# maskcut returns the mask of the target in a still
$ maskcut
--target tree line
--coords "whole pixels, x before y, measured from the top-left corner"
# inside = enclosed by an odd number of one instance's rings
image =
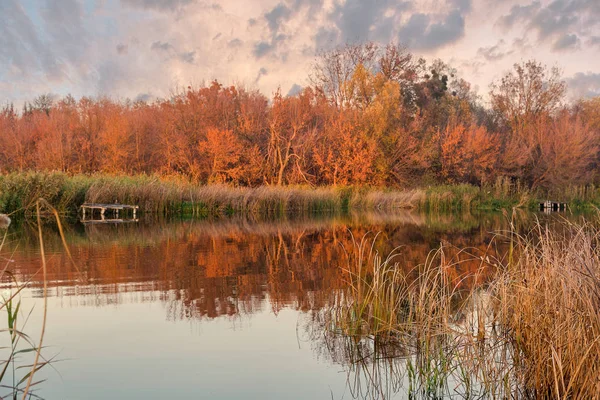
[[[600,97],[567,103],[565,83],[557,70],[531,60],[518,64],[490,87],[489,99],[485,102],[476,95],[467,81],[457,78],[457,72],[441,61],[428,62],[413,55],[401,45],[367,43],[344,46],[318,55],[309,74],[311,84],[297,94],[285,96],[279,90],[270,98],[256,90],[249,90],[241,86],[226,86],[216,81],[201,87],[189,87],[168,98],[151,102],[114,101],[108,98],[74,98],[70,95],[58,101],[45,94],[26,104],[20,113],[10,103],[0,110],[0,171],[46,170],[72,173],[153,174],[182,176],[199,183],[224,183],[247,186],[288,184],[406,186],[440,183],[486,184],[501,176],[537,188],[559,188],[566,185],[596,183],[600,178],[597,170],[600,154]]]

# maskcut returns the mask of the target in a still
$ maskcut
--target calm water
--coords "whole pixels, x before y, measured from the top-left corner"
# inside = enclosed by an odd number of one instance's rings
[[[352,251],[352,237],[360,238],[369,232],[380,232],[375,247],[384,254],[401,245],[400,266],[408,269],[424,261],[429,251],[443,243],[487,249],[493,232],[507,227],[502,214],[438,216],[403,213],[390,215],[376,214],[266,221],[240,218],[196,221],[145,221],[129,224],[68,225],[66,235],[76,268],[65,254],[55,227],[45,226],[49,281],[48,319],[43,354],[46,358],[55,357],[51,367],[44,368],[35,379],[47,379],[36,388],[36,394],[48,399],[98,399],[117,398],[140,399],[185,398],[229,399],[345,399],[367,397],[369,383],[357,380],[356,369],[345,354],[331,347],[317,315],[334,293],[346,287],[342,267],[346,264],[345,251]],[[43,304],[40,278],[40,252],[35,228],[26,223],[11,226],[0,257],[19,283],[30,281],[29,288],[22,292],[21,323],[32,312],[23,331],[38,341]],[[457,281],[472,268],[474,272],[480,264],[466,262],[456,272]],[[386,397],[403,398],[403,387],[396,387]],[[0,332],[0,346],[11,345],[6,331]],[[6,278],[2,289],[6,295],[14,286]],[[6,329],[6,310],[1,311],[0,329]],[[469,279],[460,281],[460,285],[474,284]]]

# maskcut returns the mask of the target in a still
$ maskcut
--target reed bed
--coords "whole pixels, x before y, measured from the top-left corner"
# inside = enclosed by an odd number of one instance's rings
[[[70,176],[62,173],[52,172],[28,172],[0,175],[0,210],[10,213],[23,212],[34,215],[34,205],[38,198],[45,198],[61,213],[75,213],[83,202],[104,203],[138,204],[143,212],[163,215],[177,213],[208,215],[242,212],[252,213],[279,214],[294,212],[328,211],[341,209],[344,192],[333,187],[315,188],[297,186],[266,186],[254,188],[236,187],[221,185],[198,186],[183,179],[141,175],[137,176],[85,175]]]
[[[21,212],[34,216],[34,205],[38,198],[44,198],[61,213],[76,213],[83,202],[138,204],[143,212],[163,215],[177,213],[202,216],[239,213],[279,215],[288,213],[363,210],[395,211],[406,209],[435,212],[465,212],[475,209],[537,208],[539,202],[549,198],[570,203],[575,210],[600,206],[600,190],[592,186],[566,188],[560,193],[545,193],[528,189],[519,183],[501,177],[494,183],[480,187],[466,184],[430,186],[425,188],[330,187],[286,186],[236,187],[224,185],[197,185],[182,177],[150,175],[125,176],[100,174],[86,175],[70,175],[59,172],[20,172],[0,176],[0,212],[8,213]]]
[[[26,172],[0,175],[0,210],[10,213],[23,212],[33,215],[33,205],[38,198],[44,198],[62,213],[75,213],[83,202],[102,203],[122,203],[139,205],[142,212],[164,215],[178,213],[202,216],[239,213],[279,215],[290,213],[317,212],[346,212],[350,209],[366,209],[389,210],[405,208],[416,208],[422,200],[423,192],[418,190],[385,191],[367,188],[288,186],[235,187],[224,185],[197,185],[181,178],[150,175],[129,176],[97,175],[69,175],[57,172]]]
[[[507,271],[498,279],[495,290],[499,302],[497,308],[497,322],[505,328],[515,349],[514,358],[523,386],[538,397],[581,399],[600,398],[600,231],[588,222],[577,225],[564,222],[558,231],[539,226],[529,237],[518,239],[520,255],[514,264],[507,267]]]
[[[349,208],[358,209],[386,210],[409,209],[414,209],[425,202],[426,196],[426,191],[419,189],[410,189],[399,191],[385,191],[376,189],[370,190],[365,193],[358,191],[354,191],[349,201]]]
[[[431,253],[425,263],[408,271],[401,270],[395,260],[402,256],[401,248],[382,258],[374,248],[375,241],[361,240],[348,255],[348,264],[345,268],[349,290],[336,292],[327,309],[318,312],[316,318],[321,320],[328,349],[335,354],[334,358],[348,362],[350,374],[361,374],[348,381],[368,382],[368,398],[387,398],[390,392],[405,391],[411,398],[525,398],[600,399],[600,230],[590,223],[574,224],[564,221],[554,226],[538,226],[526,235],[509,232],[496,238],[507,246],[506,257],[494,258],[489,253],[467,249],[459,250],[446,245]],[[466,262],[477,265],[476,272],[456,274],[457,267]]]

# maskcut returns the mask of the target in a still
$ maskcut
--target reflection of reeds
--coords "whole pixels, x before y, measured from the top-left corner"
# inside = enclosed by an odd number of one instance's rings
[[[480,274],[486,269],[488,278],[466,292],[458,289],[456,277],[449,273],[466,258],[447,257],[448,248],[443,247],[432,253],[426,262],[413,271],[403,272],[394,261],[403,255],[397,250],[385,258],[379,256],[364,238],[349,255],[350,263],[345,267],[350,289],[335,292],[329,307],[316,313],[315,319],[322,324],[326,344],[335,359],[348,365],[354,383],[363,382],[354,390],[368,390],[360,397],[385,398],[392,392],[403,390],[412,397],[439,398],[446,396],[497,398],[517,397],[585,399],[600,398],[600,245],[600,231],[587,224],[579,225],[564,222],[554,227],[538,227],[526,236],[508,235],[514,239],[514,256],[511,265],[504,265],[486,255],[462,251],[463,256],[480,261]]]

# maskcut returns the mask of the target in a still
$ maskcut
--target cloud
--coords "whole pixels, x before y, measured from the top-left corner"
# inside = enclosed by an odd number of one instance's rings
[[[591,36],[588,41],[587,43],[592,46],[600,46],[600,36]]]
[[[254,18],[248,19],[248,24],[250,28],[259,27],[261,21],[265,23],[268,30],[268,35],[264,35],[260,40],[254,43],[253,53],[256,59],[260,59],[264,56],[275,53],[278,49],[281,54],[277,54],[277,58],[283,61],[287,60],[286,50],[284,44],[287,39],[291,36],[285,27],[293,18],[298,16],[303,9],[308,9],[310,13],[314,12],[315,7],[322,3],[322,0],[288,0],[287,4],[280,2],[263,14],[260,21]]]
[[[263,57],[273,50],[274,49],[274,45],[265,41],[260,41],[255,45],[254,50],[253,52],[256,58],[259,59]]]
[[[511,8],[509,14],[503,16],[499,18],[498,23],[501,26],[505,28],[511,28],[518,22],[530,20],[537,13],[541,7],[540,1],[534,1],[530,4],[526,5],[516,5]]]
[[[450,4],[455,8],[459,9],[461,11],[467,12],[471,11],[472,6],[471,1],[472,0],[450,0]]]
[[[263,76],[267,75],[268,74],[268,70],[266,69],[267,68],[261,67],[254,81],[254,84],[257,84]]]
[[[316,33],[313,38],[317,52],[329,50],[339,44],[338,41],[338,36],[336,30],[330,29],[324,27],[320,27]]]
[[[72,94],[76,96],[100,94],[133,99],[142,94],[150,94],[154,97],[167,96],[175,88],[217,79],[227,84],[234,82],[253,84],[265,93],[272,93],[279,87],[292,93],[303,85],[316,52],[352,42],[373,40],[382,43],[392,40],[406,44],[417,56],[438,57],[448,60],[468,60],[472,63],[463,76],[475,85],[483,87],[520,57],[534,57],[548,65],[559,65],[571,77],[600,63],[600,0],[500,0],[509,7],[489,8],[490,0],[258,0],[251,2],[232,0],[49,0],[0,0],[0,102],[30,100],[41,93]],[[507,29],[503,41],[485,25],[488,20],[499,21],[497,27]],[[564,57],[562,52],[577,48],[577,57]]]
[[[174,11],[182,9],[184,7],[196,2],[196,0],[121,0],[122,4],[131,7],[145,9],[149,10],[168,11]]]
[[[513,53],[513,50],[505,50],[505,40],[500,40],[496,45],[487,47],[482,47],[478,49],[477,54],[484,58],[488,61],[492,62],[500,60]]]
[[[167,53],[167,59],[172,58],[176,58],[186,63],[190,64],[194,64],[196,56],[196,51],[191,51],[177,52],[176,48],[169,42],[156,41],[151,44],[150,49],[154,51],[163,53]]]
[[[277,33],[279,30],[280,24],[286,21],[292,14],[292,10],[282,3],[279,3],[270,11],[264,14],[265,19],[267,20],[268,26],[272,33]]]
[[[158,41],[154,41],[151,46],[151,50],[160,51],[169,51],[174,50],[174,46],[167,42]]]
[[[42,70],[46,75],[54,77],[60,74],[60,67],[57,61],[38,35],[36,28],[18,0],[5,0],[0,3],[0,65],[3,71],[12,70],[20,75],[27,76],[35,70]]]
[[[363,42],[370,40],[385,43],[394,40],[404,43],[414,50],[432,50],[457,41],[465,35],[465,16],[472,8],[471,0],[446,0],[444,5],[434,12],[415,1],[383,0],[372,1],[356,0],[335,1],[333,9],[327,16],[331,24],[320,27],[313,36],[316,49],[327,49],[345,43]]]
[[[303,87],[295,83],[294,83],[289,90],[286,96],[290,97],[295,96],[303,91]]]
[[[147,103],[151,100],[153,96],[149,93],[139,93],[138,95],[134,97],[134,102],[140,102]]]
[[[116,46],[116,50],[119,55],[122,55],[127,54],[128,50],[128,45],[124,44],[119,44]]]
[[[256,58],[259,59],[273,52],[284,42],[288,39],[288,36],[283,34],[279,34],[274,37],[269,41],[260,41],[255,44],[253,53]],[[280,58],[284,58],[284,56]]]
[[[585,37],[594,32],[600,23],[600,3],[596,0],[554,0],[548,3],[542,4],[539,0],[535,0],[526,5],[514,5],[508,14],[499,18],[497,24],[507,30],[522,27],[527,31],[531,30],[537,33],[538,42],[545,42],[549,41],[553,42],[552,50],[559,51],[578,47],[581,37]]]
[[[578,36],[574,34],[565,34],[558,39],[553,45],[553,49],[557,51],[574,49],[578,47],[580,42]]]
[[[38,9],[25,8],[21,2],[16,0],[1,0],[0,5],[0,77],[4,71],[9,71],[14,79],[22,79],[26,77],[34,77],[55,82],[61,82],[73,74],[83,74],[88,72],[88,66],[85,58],[88,53],[89,34],[85,27],[83,7],[78,0],[64,0],[59,3],[49,1]]]
[[[244,43],[241,39],[237,38],[230,40],[227,44],[228,47],[231,48],[236,48],[241,47]]]
[[[586,72],[588,73],[579,72],[566,80],[570,92],[573,98],[588,98],[600,96],[600,73]]]
[[[371,1],[373,2],[358,0],[347,0],[342,4],[338,4],[332,14],[336,16],[335,21],[341,35],[340,40],[343,42],[348,42],[364,41],[369,39],[369,33],[372,26],[379,21],[379,19],[383,14],[387,7],[391,5],[390,0]]]
[[[464,36],[465,28],[465,21],[459,9],[450,12],[442,21],[437,22],[433,22],[431,17],[427,14],[419,13],[413,14],[404,26],[402,26],[398,34],[398,39],[401,43],[405,43],[410,49],[425,50],[435,49],[454,42],[458,40]]]
[[[180,54],[179,55],[179,59],[186,63],[193,64],[195,60],[196,55],[196,51],[192,51],[188,52],[184,52]]]
[[[570,12],[566,6],[558,7],[556,5],[562,2],[559,0],[551,4],[556,7],[551,7],[541,8],[534,17],[530,20],[530,26],[538,30],[539,35],[542,39],[549,36],[566,31],[573,25],[579,23],[579,17],[576,13]]]

